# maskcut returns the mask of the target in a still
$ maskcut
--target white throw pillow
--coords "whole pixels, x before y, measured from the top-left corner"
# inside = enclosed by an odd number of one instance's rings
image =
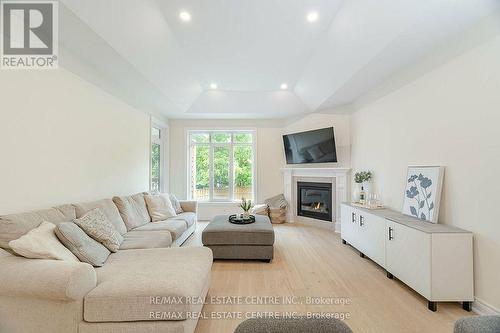
[[[61,243],[55,234],[55,230],[56,226],[52,223],[48,222],[42,222],[37,228],[33,229],[26,234],[15,240],[9,241],[9,246],[18,254],[24,257],[34,259],[53,259],[67,261],[77,262],[79,261],[77,257]]]
[[[147,206],[150,215],[153,222],[163,221],[171,217],[175,217],[177,215],[167,194],[160,194],[158,195],[146,195],[144,196]]]
[[[179,201],[175,195],[173,194],[169,194],[169,198],[171,202],[172,206],[174,209],[176,213],[176,214],[180,214],[184,212]]]

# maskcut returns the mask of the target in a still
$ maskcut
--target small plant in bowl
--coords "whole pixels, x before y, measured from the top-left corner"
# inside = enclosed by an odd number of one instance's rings
[[[244,198],[242,198],[242,202],[241,202],[240,206],[243,210],[244,211],[243,216],[246,219],[248,219],[250,216],[249,212],[252,207],[252,202],[251,200],[247,200]]]

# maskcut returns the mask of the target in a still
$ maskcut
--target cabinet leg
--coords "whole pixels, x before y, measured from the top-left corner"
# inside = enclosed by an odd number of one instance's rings
[[[360,254],[359,254],[361,258],[364,258],[366,256],[364,254],[360,252]]]
[[[346,240],[342,239],[342,244],[345,244],[343,245],[347,244]]]
[[[472,302],[468,301],[464,301],[462,304],[463,309],[468,312],[471,312],[472,310]]]
[[[389,272],[387,272],[387,278],[392,279],[393,279],[393,275]]]
[[[437,302],[429,301],[428,302],[428,309],[434,312],[438,311],[437,310]]]

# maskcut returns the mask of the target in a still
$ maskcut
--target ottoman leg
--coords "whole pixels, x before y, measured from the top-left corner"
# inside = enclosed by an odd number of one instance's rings
[[[261,259],[262,262],[269,263],[271,262],[271,259]]]

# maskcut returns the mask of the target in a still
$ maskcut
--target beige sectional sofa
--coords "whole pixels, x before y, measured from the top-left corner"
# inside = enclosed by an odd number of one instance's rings
[[[94,202],[66,205],[38,211],[0,217],[0,253],[0,332],[19,333],[44,332],[51,333],[138,333],[193,332],[197,323],[197,312],[201,311],[204,299],[209,289],[212,260],[212,250],[202,247],[179,247],[196,229],[196,202],[180,201],[184,212],[165,221],[147,223],[129,231],[112,198]],[[71,221],[96,207],[100,208],[124,238],[119,251],[110,255],[102,267],[93,267],[86,263],[39,259],[28,259],[13,254],[8,245],[9,241],[18,238],[47,220],[55,224]]]

